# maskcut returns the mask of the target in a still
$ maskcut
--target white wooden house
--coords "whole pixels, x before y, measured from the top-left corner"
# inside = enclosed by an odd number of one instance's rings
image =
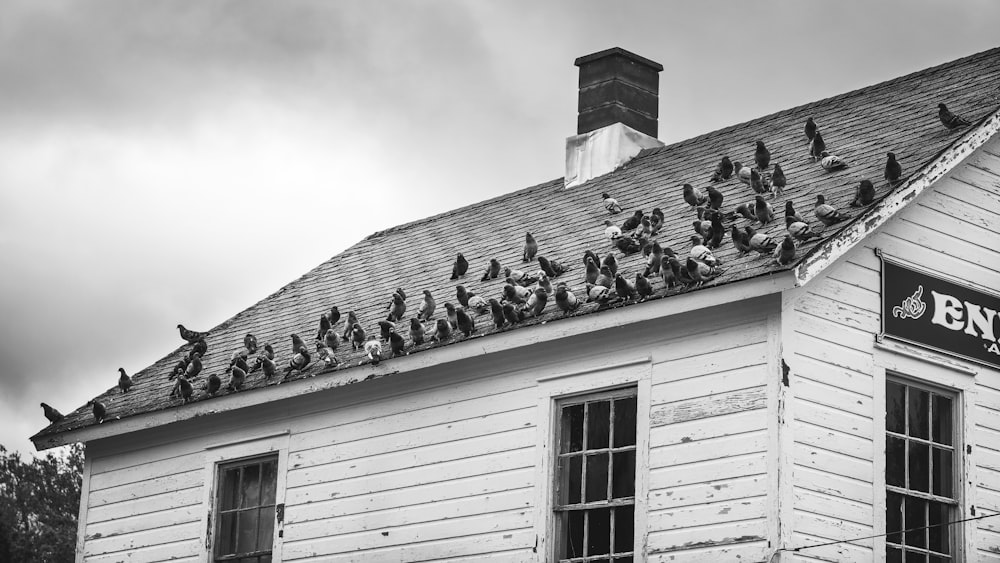
[[[80,441],[86,445],[77,560],[98,563],[152,561],[511,562],[586,561],[1000,561],[1000,485],[1000,320],[1000,135],[1000,48],[668,146],[656,141],[657,63],[617,49],[581,58],[580,131],[567,141],[567,177],[372,235],[212,330],[192,402],[171,397],[170,372],[191,347],[185,344],[139,374],[128,394],[112,389],[98,396],[108,412],[101,425],[84,406],[32,437],[39,450]],[[619,224],[636,209],[662,208],[666,219],[656,239],[686,260],[695,212],[681,197],[682,183],[704,188],[721,156],[753,164],[756,140],[763,140],[773,156],[765,180],[779,163],[789,181],[782,194],[767,197],[778,219],[759,231],[784,238],[783,206],[789,200],[820,237],[798,244],[793,261],[780,266],[770,254],[740,253],[729,238],[716,251],[723,273],[700,286],[668,288],[658,276],[648,301],[587,304],[565,316],[551,297],[542,315],[497,330],[489,313],[477,317],[477,332],[414,347],[406,333],[426,288],[437,298],[440,319],[460,284],[484,297],[501,297],[502,279],[479,281],[490,257],[522,271],[537,268],[521,261],[525,230],[534,234],[540,253],[572,267],[558,278],[585,300],[583,252],[610,253],[604,220]],[[201,388],[207,374],[222,375],[248,332],[276,347],[280,368],[289,362],[291,333],[312,343],[320,316],[336,304],[374,334],[396,287],[406,291],[409,310],[399,328],[410,353],[374,364],[342,341],[335,369],[318,361],[286,378],[251,372],[243,390],[210,396]],[[802,125],[812,116],[829,150],[849,162],[849,168],[828,172],[811,156]],[[823,230],[812,209],[818,194],[853,218]],[[723,210],[754,199],[752,190],[734,177],[713,184],[727,198]],[[614,251],[621,271],[632,277],[646,267],[645,256]],[[850,208],[857,186],[866,177],[877,187],[874,203]],[[891,189],[883,178],[887,152],[894,152],[904,171]],[[938,118],[939,102],[971,123],[950,129]],[[458,251],[472,264],[464,279],[449,280]],[[625,212],[610,216],[602,201],[606,191]]]

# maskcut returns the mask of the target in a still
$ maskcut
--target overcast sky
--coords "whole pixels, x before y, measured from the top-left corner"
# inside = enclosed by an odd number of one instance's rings
[[[133,374],[179,346],[176,323],[200,330],[215,326],[372,232],[564,175],[564,138],[576,132],[577,57],[617,45],[664,64],[660,88],[660,139],[668,143],[904,74],[996,46],[1000,2],[684,2],[234,1],[0,1],[0,418],[0,445],[27,453],[34,450],[27,438],[47,424],[37,403],[44,401],[67,413],[116,383],[118,366]]]

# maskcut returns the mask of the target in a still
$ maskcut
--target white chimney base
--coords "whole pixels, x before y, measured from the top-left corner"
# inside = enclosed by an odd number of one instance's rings
[[[590,132],[569,137],[566,141],[566,173],[564,181],[564,188],[577,186],[599,176],[609,173],[633,159],[641,150],[665,146],[662,142],[655,138],[635,130],[619,122]]]

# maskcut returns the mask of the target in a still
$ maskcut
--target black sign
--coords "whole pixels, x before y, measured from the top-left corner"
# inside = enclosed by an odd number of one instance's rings
[[[882,336],[903,341],[1000,368],[1000,314],[1000,297],[978,291],[892,261],[877,252],[882,261]]]

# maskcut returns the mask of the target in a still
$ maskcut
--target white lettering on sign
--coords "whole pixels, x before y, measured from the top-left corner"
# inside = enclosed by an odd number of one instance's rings
[[[962,301],[949,295],[942,294],[932,290],[931,293],[935,302],[934,314],[931,322],[949,329],[957,331],[964,329]]]
[[[995,342],[986,347],[987,351],[999,356],[1000,356],[1000,348],[998,348],[998,344]]]
[[[979,336],[986,340],[997,341],[994,328],[994,321],[998,313],[991,309],[973,304],[966,301],[964,303],[968,317],[968,322],[964,332],[973,336]]]

